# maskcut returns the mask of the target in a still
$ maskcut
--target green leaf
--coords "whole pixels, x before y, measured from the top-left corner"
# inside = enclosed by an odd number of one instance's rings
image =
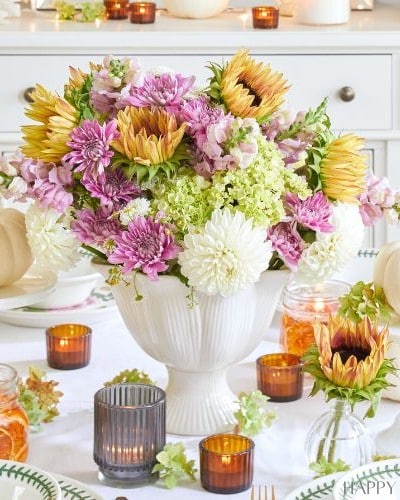
[[[104,383],[104,386],[108,386],[120,383],[139,383],[143,384],[156,385],[156,383],[152,380],[150,378],[144,371],[135,368],[130,370],[128,369],[122,371],[112,379],[109,381]]]
[[[323,456],[318,461],[310,463],[309,467],[311,470],[317,473],[313,478],[315,479],[320,477],[334,473],[339,472],[350,470],[350,466],[340,459],[334,462],[330,462]]]
[[[164,446],[163,450],[157,454],[156,458],[158,462],[153,468],[151,472],[158,472],[160,479],[164,480],[165,486],[170,489],[176,486],[181,479],[188,478],[195,481],[195,474],[197,470],[194,466],[194,460],[187,460],[184,445],[179,442],[174,444],[168,443]]]
[[[237,420],[239,432],[251,436],[258,434],[263,429],[261,428],[271,426],[273,421],[276,417],[276,413],[272,410],[268,410],[267,403],[269,398],[261,393],[261,391],[257,390],[249,393],[241,392],[238,399],[239,409],[233,414]]]

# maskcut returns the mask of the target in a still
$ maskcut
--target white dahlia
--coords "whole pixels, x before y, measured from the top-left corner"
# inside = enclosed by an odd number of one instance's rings
[[[143,198],[137,198],[128,202],[126,206],[121,209],[119,213],[119,218],[121,223],[126,226],[137,216],[144,216],[148,215],[150,208],[150,203],[147,199]]]
[[[231,213],[228,209],[218,210],[213,211],[211,218],[200,232],[191,232],[184,237],[184,250],[179,254],[178,258],[182,274],[188,278],[189,284],[197,290],[209,295],[219,294],[223,296],[228,296],[251,285],[258,280],[262,272],[267,269],[272,253],[270,242],[266,242],[266,230],[259,227],[254,228],[251,219],[247,220],[241,212]]]
[[[26,224],[27,236],[35,261],[35,269],[39,272],[49,272],[68,271],[81,257],[78,251],[80,243],[74,236],[70,229],[65,215],[59,213],[53,209],[46,210],[34,203],[26,212]]]
[[[328,279],[341,270],[354,258],[361,247],[364,237],[364,227],[358,206],[354,204],[344,203],[338,202],[333,208],[333,213],[332,222],[335,228],[334,232],[330,233],[317,233],[316,241],[313,243],[304,251],[298,264],[298,269],[296,275],[296,280],[307,282],[320,282]]]

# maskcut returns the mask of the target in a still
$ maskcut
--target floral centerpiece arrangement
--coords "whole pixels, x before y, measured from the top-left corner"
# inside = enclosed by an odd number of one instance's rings
[[[282,107],[290,84],[267,64],[256,61],[242,48],[225,64],[210,63],[209,85],[204,90],[195,86],[195,76],[186,76],[167,69],[143,69],[135,58],[106,57],[102,64],[91,64],[88,71],[72,68],[62,96],[37,84],[25,113],[34,123],[22,127],[22,144],[18,153],[0,161],[0,195],[19,201],[33,201],[26,214],[27,235],[38,267],[66,270],[73,264],[78,246],[84,247],[114,266],[112,282],[139,271],[155,281],[160,274],[175,275],[195,290],[211,295],[230,295],[253,284],[265,270],[286,267],[296,272],[298,279],[322,281],[343,267],[357,253],[362,243],[365,227],[384,215],[396,220],[399,211],[398,196],[386,183],[367,174],[362,140],[351,133],[338,136],[332,131],[326,111],[326,100],[314,110],[291,114]]]

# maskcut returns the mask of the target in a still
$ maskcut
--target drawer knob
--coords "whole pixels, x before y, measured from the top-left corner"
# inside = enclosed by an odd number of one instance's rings
[[[25,100],[29,103],[32,103],[33,101],[32,96],[31,98],[31,94],[35,89],[35,87],[29,87],[23,92],[23,96]]]
[[[349,86],[345,86],[341,88],[339,92],[339,95],[342,101],[347,102],[348,102],[352,101],[355,97],[355,92],[353,88]]]

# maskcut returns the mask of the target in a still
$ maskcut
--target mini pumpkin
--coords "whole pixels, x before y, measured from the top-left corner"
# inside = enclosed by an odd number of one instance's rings
[[[12,208],[0,208],[0,286],[4,286],[13,283],[22,277],[30,267],[33,261],[31,250],[26,236],[25,215],[21,212]]]
[[[373,278],[375,287],[382,287],[387,301],[397,314],[400,315],[400,242],[396,241],[392,241],[387,243],[381,247],[375,260]]]

